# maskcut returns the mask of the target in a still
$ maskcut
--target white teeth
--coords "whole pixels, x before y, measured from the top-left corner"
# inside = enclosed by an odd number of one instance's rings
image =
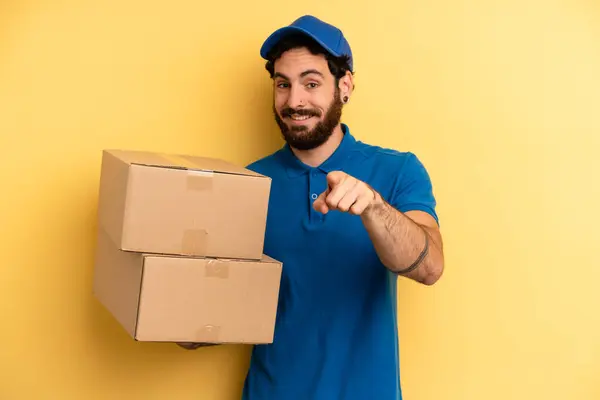
[[[305,120],[309,118],[309,116],[302,116],[295,114],[294,114],[290,116],[293,120],[302,121],[300,120]]]

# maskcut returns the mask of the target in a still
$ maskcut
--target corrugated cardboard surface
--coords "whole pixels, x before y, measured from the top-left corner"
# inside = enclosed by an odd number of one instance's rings
[[[236,165],[217,159],[133,151],[107,150],[103,153],[102,163],[99,206],[99,222],[120,249],[132,251],[162,254],[202,256],[261,260],[262,256],[271,179]]]
[[[280,262],[263,255],[261,261],[216,259],[159,255],[128,252],[118,249],[104,230],[100,229],[98,233],[94,279],[94,294],[131,336],[140,341],[227,343],[272,343],[282,267]]]

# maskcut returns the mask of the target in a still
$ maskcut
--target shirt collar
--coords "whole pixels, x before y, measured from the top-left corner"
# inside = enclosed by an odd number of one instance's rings
[[[316,168],[325,173],[328,173],[335,170],[342,170],[344,163],[344,161],[348,159],[351,151],[356,143],[356,139],[351,134],[347,125],[341,124],[343,135],[341,143],[330,157],[324,162]],[[299,160],[293,152],[288,144],[286,144],[283,149],[282,156],[288,176],[292,178],[300,176],[307,173],[314,168]]]

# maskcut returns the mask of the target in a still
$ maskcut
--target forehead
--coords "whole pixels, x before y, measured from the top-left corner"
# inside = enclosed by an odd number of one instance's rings
[[[290,78],[298,78],[306,71],[311,70],[315,70],[327,77],[330,73],[326,59],[323,55],[317,55],[313,54],[305,48],[295,48],[284,52],[274,65],[274,69],[275,73],[280,73]]]

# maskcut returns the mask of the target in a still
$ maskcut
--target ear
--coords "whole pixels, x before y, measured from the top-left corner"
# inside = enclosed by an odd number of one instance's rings
[[[343,102],[345,97],[349,99],[352,93],[354,88],[354,84],[352,72],[346,71],[346,74],[339,80],[339,84],[340,94],[342,102]]]

